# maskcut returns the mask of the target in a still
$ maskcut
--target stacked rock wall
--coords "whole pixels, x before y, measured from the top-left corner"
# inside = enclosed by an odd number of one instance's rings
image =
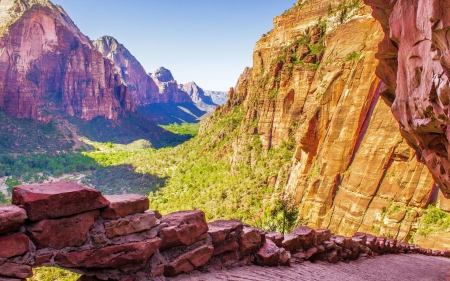
[[[362,255],[366,256],[389,253],[415,252],[433,255],[450,256],[450,252],[425,250],[397,240],[357,233],[351,238],[335,236],[327,229],[314,230],[303,226],[286,235],[250,227],[237,220],[223,220],[207,223],[203,212],[198,210],[176,212],[162,217],[157,211],[148,211],[149,203],[148,198],[140,195],[119,195],[103,196],[96,190],[75,183],[62,182],[39,185],[18,186],[13,189],[13,205],[0,205],[0,280],[22,280],[32,276],[32,267],[55,266],[84,274],[79,280],[147,280],[162,279],[199,269],[211,269],[247,265],[252,263],[263,266],[278,266],[306,260],[327,260],[333,263],[343,260],[353,260]]]

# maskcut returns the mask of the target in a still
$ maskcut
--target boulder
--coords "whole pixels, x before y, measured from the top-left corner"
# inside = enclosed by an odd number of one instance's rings
[[[331,231],[328,229],[317,229],[319,230],[315,230],[315,245],[319,245],[323,243],[325,241],[330,239],[332,235]]]
[[[198,241],[208,230],[208,226],[206,222],[205,215],[202,211],[192,210],[194,211],[184,211],[172,213],[161,218],[161,223],[165,223],[169,226],[160,229],[159,234],[160,238],[162,239],[161,250],[165,250],[174,247],[191,245]]]
[[[0,234],[3,234],[18,230],[25,221],[27,219],[27,215],[25,210],[17,206],[8,204],[0,204]]]
[[[132,265],[137,265],[146,263],[151,256],[157,251],[161,243],[161,239],[157,238],[148,239],[142,242],[129,243],[105,247],[100,249],[58,253],[55,258],[56,265],[63,267],[70,268],[84,267],[87,268],[120,268]]]
[[[50,183],[29,185],[22,185],[14,187],[12,200],[13,204],[21,206],[26,210],[29,220],[34,221],[68,216],[106,207],[109,205],[109,201],[101,195],[100,191],[72,182],[54,182]]]
[[[237,220],[220,220],[209,223],[208,226],[209,230],[208,231],[212,239],[213,245],[219,245],[228,239],[237,238],[237,236],[243,229],[243,225],[241,221]],[[230,235],[233,236],[234,237],[230,237]]]
[[[258,265],[265,266],[278,266],[278,265],[280,258],[280,250],[273,241],[267,239],[262,247],[257,251],[255,255],[256,257],[256,262]]]
[[[29,247],[30,243],[29,238],[25,235],[21,233],[15,233],[7,235],[0,236],[0,258],[9,258],[21,255],[29,251]]]
[[[300,249],[306,250],[311,246],[314,241],[315,237],[315,231],[308,227],[302,226],[295,229],[289,234],[285,235],[282,244],[283,248],[291,252],[293,252]]]
[[[61,249],[67,247],[78,247],[84,244],[88,238],[89,234],[89,230],[93,228],[95,218],[99,216],[99,211],[97,210],[88,212],[65,218],[57,219],[48,219],[27,225],[26,226],[27,231],[31,239],[35,244],[38,249],[48,247],[56,249]]]
[[[214,249],[212,246],[204,245],[178,257],[178,258],[166,265],[164,269],[164,276],[170,277],[178,275],[182,273],[187,273],[192,271],[201,266],[205,265],[209,261],[213,254]]]
[[[108,207],[101,212],[101,217],[105,219],[115,219],[138,213],[142,213],[149,209],[149,201],[148,197],[140,195],[134,194],[125,194],[121,195],[105,195],[105,197],[110,203]]]
[[[106,221],[104,223],[105,231],[108,238],[112,238],[118,236],[123,236],[134,233],[140,232],[151,229],[153,227],[159,224],[159,220],[155,216],[155,212],[146,212],[127,216],[127,217],[114,220]]]
[[[261,233],[258,229],[247,227],[245,227],[241,233],[239,237],[240,252],[244,254],[248,254],[260,248],[262,241]]]

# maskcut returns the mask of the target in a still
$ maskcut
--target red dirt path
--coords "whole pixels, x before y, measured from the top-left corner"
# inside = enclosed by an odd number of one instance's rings
[[[403,254],[399,255],[392,255],[380,256],[373,258],[362,259],[348,263],[340,262],[336,264],[331,264],[323,262],[295,264],[290,267],[278,267],[274,268],[253,266],[249,266],[205,273],[195,272],[188,275],[182,275],[166,280],[178,281],[185,280],[198,281],[202,280],[209,281],[219,280],[236,281],[276,281],[280,280],[293,281],[324,281],[393,281],[401,280],[416,281],[450,281],[450,274],[448,275],[450,268],[450,259],[441,257],[434,257],[415,254],[406,255]]]

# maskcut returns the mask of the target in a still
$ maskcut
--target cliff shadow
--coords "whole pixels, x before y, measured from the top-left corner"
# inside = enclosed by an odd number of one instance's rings
[[[121,165],[104,167],[100,168],[85,178],[89,181],[88,182],[103,194],[109,195],[116,194],[140,194],[146,196],[151,192],[155,191],[160,188],[165,186],[168,177],[160,177],[147,173],[143,174],[134,172],[134,166],[127,164],[123,164]]]
[[[152,104],[138,107],[137,110],[138,113],[152,122],[163,125],[167,125],[175,123],[179,124],[184,123],[198,123],[201,117],[207,113],[206,111],[203,111],[198,108],[192,103],[180,103],[176,104]]]
[[[165,130],[147,119],[136,113],[130,113],[127,117],[121,118],[117,121],[106,119],[102,117],[98,117],[88,121],[73,117],[67,117],[70,124],[74,126],[79,136],[85,137],[92,141],[101,142],[111,142],[121,144],[127,144],[142,139],[148,140],[152,145],[152,147],[157,149],[167,147],[176,146],[192,138],[192,136],[175,134]]]

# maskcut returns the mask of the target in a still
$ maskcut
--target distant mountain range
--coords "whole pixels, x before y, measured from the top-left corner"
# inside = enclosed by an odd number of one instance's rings
[[[87,120],[99,117],[116,121],[136,111],[147,111],[146,106],[153,108],[152,121],[166,123],[170,120],[178,123],[186,121],[195,122],[202,115],[213,110],[216,105],[224,103],[225,92],[204,91],[193,82],[180,86],[170,72],[162,66],[151,74],[147,73],[139,62],[125,47],[112,37],[106,35],[93,42],[82,33],[63,9],[47,0],[31,0],[29,1],[1,1],[0,6],[0,49],[0,109],[14,117],[25,117],[39,120],[48,121],[57,116],[72,116]],[[175,111],[166,108],[177,108],[180,103],[184,106],[182,112],[186,113],[186,108],[194,107],[199,110],[189,110],[191,118],[185,119]]]

